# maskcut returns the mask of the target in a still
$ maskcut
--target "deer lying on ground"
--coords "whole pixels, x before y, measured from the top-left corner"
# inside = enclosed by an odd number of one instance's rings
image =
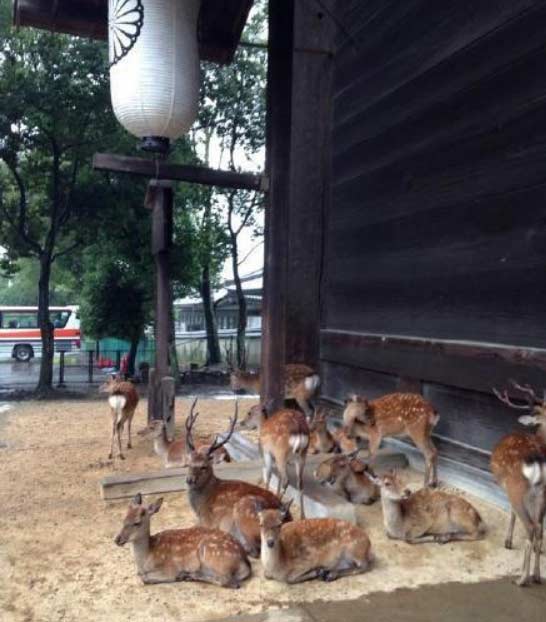
[[[374,478],[375,483],[380,487],[384,526],[387,534],[390,538],[403,540],[408,543],[413,544],[429,542],[446,543],[451,541],[476,540],[483,538],[485,533],[485,525],[476,509],[467,501],[461,497],[438,490],[423,488],[413,493],[403,488],[402,483],[395,472],[391,472],[380,477]]]
[[[250,576],[251,570],[248,560],[240,544],[230,535],[218,529],[199,527],[163,531],[150,536],[150,520],[152,515],[159,511],[163,500],[161,499],[147,506],[143,505],[142,496],[138,493],[130,504],[121,531],[115,539],[117,545],[122,546],[128,542],[132,543],[138,574],[145,584],[192,580],[216,584],[223,587],[238,588],[242,582]]]
[[[285,367],[285,399],[294,399],[310,421],[313,415],[313,409],[310,401],[316,392],[320,383],[320,377],[311,367],[301,364],[287,364]],[[247,372],[238,370],[231,373],[231,387],[234,392],[239,392],[243,390],[258,394],[260,393],[260,372]]]
[[[261,560],[266,578],[293,584],[316,578],[321,578],[326,581],[332,581],[342,576],[364,572],[368,569],[372,560],[370,540],[364,530],[346,521],[328,518],[307,519],[283,524],[287,508],[262,510],[259,514],[261,537]]]
[[[369,442],[370,459],[373,461],[383,438],[390,436],[409,436],[423,454],[425,461],[425,485],[437,486],[437,451],[431,439],[432,430],[439,420],[439,416],[431,404],[420,395],[408,393],[392,393],[378,399],[369,401],[360,396],[354,395],[347,400],[343,415],[344,427],[348,438],[366,438]]]
[[[229,430],[221,442],[217,437],[208,449],[196,450],[192,437],[192,429],[198,414],[189,416],[186,421],[187,464],[189,471],[186,479],[189,489],[189,500],[192,508],[202,526],[221,529],[229,533],[240,542],[247,554],[258,558],[260,549],[260,530],[257,514],[261,509],[281,507],[281,502],[275,494],[258,486],[238,480],[219,480],[213,472],[213,453],[227,442],[233,433],[237,419],[238,407],[236,403],[235,416],[231,421]]]
[[[379,498],[379,487],[373,480],[375,473],[367,463],[358,459],[354,454],[346,456],[334,456],[323,461],[315,470],[314,477],[321,485],[327,485],[335,492],[349,501],[356,504],[371,504]]]
[[[494,389],[495,395],[504,403],[512,408],[531,411],[533,415],[524,415],[519,418],[519,422],[527,426],[539,426],[535,434],[516,432],[503,437],[493,450],[491,457],[491,469],[497,481],[505,490],[511,505],[511,513],[505,543],[506,548],[511,549],[516,514],[524,526],[527,538],[521,575],[517,582],[520,585],[527,585],[531,580],[537,583],[541,583],[540,566],[540,559],[543,537],[543,524],[546,512],[546,390],[542,401],[537,398],[532,388],[527,385],[522,386],[512,381],[512,386],[524,394],[527,404],[523,405],[512,402],[509,397],[507,391],[500,393]],[[534,551],[534,570],[531,578],[530,574],[531,555]]]
[[[164,421],[156,421],[153,429],[154,447],[155,453],[162,459],[164,468],[185,467],[187,462],[185,437],[169,441],[166,427]],[[213,460],[214,464],[231,461],[230,455],[224,447],[220,447],[213,453]],[[197,450],[207,448],[211,442],[199,441],[195,443]],[[190,415],[192,415],[197,402],[197,397],[193,403],[190,410]]]
[[[309,443],[310,434],[305,416],[295,409],[281,408],[269,414],[268,408],[258,405],[251,409],[251,417],[258,417],[259,425],[259,443],[264,462],[263,479],[266,488],[269,488],[274,465],[278,472],[277,496],[282,498],[289,484],[287,469],[288,463],[292,462],[295,467],[301,515],[304,519],[303,474]]]
[[[314,454],[319,453],[330,453],[334,452],[351,453],[358,449],[357,444],[354,439],[349,439],[343,429],[339,429],[329,430],[327,424],[327,417],[325,412],[316,412],[310,430],[311,431],[309,452]]]
[[[108,401],[111,410],[112,420],[112,432],[109,459],[113,459],[115,437],[117,436],[120,459],[124,459],[121,444],[121,436],[126,421],[128,425],[128,439],[127,448],[131,449],[131,426],[133,417],[139,401],[138,393],[134,385],[128,381],[124,381],[118,376],[111,376],[106,382],[99,387],[99,392],[105,393],[109,394]]]

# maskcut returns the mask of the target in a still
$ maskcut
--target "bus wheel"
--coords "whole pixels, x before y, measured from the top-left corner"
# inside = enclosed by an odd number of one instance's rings
[[[17,361],[22,362],[28,362],[33,356],[33,351],[31,346],[27,345],[19,345],[14,348],[13,356]]]

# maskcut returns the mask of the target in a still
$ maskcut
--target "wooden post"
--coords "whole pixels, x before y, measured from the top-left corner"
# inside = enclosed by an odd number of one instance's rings
[[[149,181],[145,204],[152,212],[152,254],[154,258],[156,274],[155,305],[155,340],[156,344],[155,361],[155,367],[150,377],[149,404],[148,419],[166,419],[163,412],[163,406],[167,403],[163,398],[163,379],[170,375],[169,360],[169,345],[171,330],[171,312],[172,301],[169,274],[169,252],[172,244],[173,198],[173,191],[170,183],[162,181]],[[172,414],[174,426],[174,406]]]
[[[285,297],[288,245],[288,216],[290,185],[290,163],[293,45],[294,0],[269,0],[268,82],[267,87],[267,139],[266,168],[270,183],[265,217],[264,290],[262,333],[262,376],[261,397],[263,401],[272,400],[276,405],[280,405],[284,396],[284,377],[286,328],[285,323]]]

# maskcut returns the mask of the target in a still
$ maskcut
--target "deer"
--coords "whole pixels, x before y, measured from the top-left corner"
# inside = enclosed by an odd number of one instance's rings
[[[340,448],[333,435],[328,429],[326,414],[323,412],[316,412],[310,430],[311,431],[309,452],[313,454],[320,453],[326,453],[339,452]]]
[[[422,452],[425,462],[425,485],[433,487],[437,485],[437,450],[431,439],[431,433],[439,419],[439,415],[431,404],[420,395],[409,393],[392,393],[371,401],[357,395],[353,395],[346,400],[343,416],[344,430],[349,438],[368,438],[370,460],[373,461],[383,438],[391,436],[400,437],[409,437]]]
[[[154,441],[154,451],[162,460],[164,468],[184,467],[187,461],[186,456],[186,447],[185,438],[180,438],[176,440],[169,440],[168,435],[167,428],[164,421],[156,421],[152,432]],[[214,464],[231,461],[231,457],[225,447],[220,447],[213,453],[213,460]],[[196,442],[197,449],[208,447],[210,443],[204,441]],[[197,397],[191,406],[190,413],[194,413],[193,412],[197,403]]]
[[[198,413],[190,415],[186,420],[186,449],[188,472],[186,480],[188,487],[190,504],[201,526],[222,529],[237,539],[249,556],[258,558],[260,553],[260,531],[257,513],[262,509],[277,508],[281,507],[281,501],[273,492],[252,484],[238,480],[223,480],[216,477],[213,470],[213,453],[228,442],[235,428],[238,414],[238,404],[236,403],[234,417],[230,419],[230,427],[222,440],[217,437],[207,449],[196,449],[192,436],[192,430]],[[292,520],[289,513],[285,520]]]
[[[150,584],[183,581],[201,581],[229,588],[239,588],[242,582],[250,576],[251,572],[250,564],[244,551],[238,542],[230,535],[220,530],[203,527],[167,530],[151,535],[150,530],[151,517],[160,510],[163,501],[162,497],[146,507],[139,492],[130,502],[121,530],[115,539],[115,545],[122,546],[131,541],[138,574],[144,584]]]
[[[285,399],[294,399],[309,420],[313,417],[314,410],[310,401],[316,392],[320,384],[320,377],[311,367],[301,364],[286,364],[284,369],[285,371]],[[231,387],[234,392],[249,391],[249,392],[259,394],[261,385],[260,372],[251,372],[236,370],[231,373],[230,381]]]
[[[522,432],[514,432],[503,437],[493,449],[490,462],[493,475],[500,486],[506,491],[511,507],[508,528],[504,544],[507,549],[512,548],[516,514],[525,528],[526,543],[521,574],[516,583],[521,586],[541,582],[540,564],[543,536],[543,524],[546,512],[546,389],[542,400],[538,399],[530,385],[521,385],[512,380],[511,384],[514,389],[520,392],[525,400],[526,404],[518,404],[510,400],[507,389],[501,393],[495,388],[493,392],[499,400],[511,408],[519,410],[526,410],[532,413],[518,417],[519,423],[526,426],[537,427],[536,433]],[[530,573],[531,557],[534,551],[534,567],[532,577]]]
[[[352,503],[369,505],[375,502],[379,497],[379,487],[373,480],[375,473],[369,465],[355,456],[358,451],[346,456],[334,456],[327,459],[318,465],[314,472],[314,477],[321,485],[330,487],[336,493]]]
[[[380,488],[384,527],[389,538],[402,540],[410,544],[433,542],[442,544],[453,541],[472,541],[482,539],[486,532],[485,524],[477,510],[462,497],[439,490],[424,488],[412,493],[404,487],[396,471],[392,470],[380,477],[371,478]]]
[[[115,437],[117,437],[120,460],[125,458],[122,451],[121,441],[121,437],[126,421],[128,426],[128,438],[127,449],[132,448],[131,437],[131,426],[133,417],[139,401],[139,397],[137,389],[131,382],[122,380],[119,375],[111,375],[106,382],[99,387],[99,392],[109,394],[108,401],[110,407],[112,418],[112,432],[109,459],[113,458]]]
[[[261,539],[261,558],[265,578],[293,584],[317,578],[327,581],[332,581],[340,577],[365,572],[370,566],[372,559],[370,539],[363,529],[343,520],[328,518],[319,518],[285,522],[285,514],[289,508],[284,507],[275,509],[267,509],[259,512]]]

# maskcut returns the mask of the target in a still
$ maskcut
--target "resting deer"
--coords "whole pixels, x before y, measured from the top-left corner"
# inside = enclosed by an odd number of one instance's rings
[[[105,393],[109,394],[108,401],[111,410],[112,420],[112,433],[109,459],[113,459],[114,445],[116,435],[118,441],[119,455],[121,459],[124,459],[121,444],[121,436],[126,421],[128,425],[128,439],[127,448],[131,449],[131,426],[133,417],[139,401],[138,393],[134,385],[128,381],[122,381],[119,376],[111,376],[106,382],[99,387],[99,392]]]
[[[485,531],[485,525],[476,509],[467,501],[461,497],[438,490],[423,488],[413,493],[403,488],[402,483],[395,472],[391,472],[380,477],[374,478],[375,483],[380,487],[384,526],[387,534],[390,538],[403,540],[411,544],[430,542],[445,543],[457,540],[477,540],[483,538]]]
[[[150,520],[152,515],[159,511],[163,500],[161,499],[147,506],[143,504],[141,495],[137,494],[130,503],[121,531],[114,540],[117,545],[122,546],[128,542],[132,543],[138,574],[145,584],[192,580],[212,583],[223,587],[238,588],[242,582],[251,575],[251,566],[240,544],[230,535],[218,529],[199,527],[163,531],[150,536]]]
[[[186,445],[185,438],[180,438],[176,440],[169,440],[166,426],[163,421],[156,421],[153,429],[154,447],[155,453],[162,459],[164,468],[185,467],[187,462],[186,451]],[[220,447],[213,453],[213,460],[214,464],[231,461],[230,455],[224,447]],[[200,441],[196,443],[197,450],[208,447],[211,444],[204,441]],[[193,414],[197,401],[197,397],[193,403],[190,410],[190,414]]]
[[[328,518],[310,519],[284,523],[286,508],[262,510],[259,514],[261,537],[261,560],[266,578],[293,584],[316,578],[321,578],[326,581],[332,581],[342,576],[361,573],[368,569],[372,560],[370,540],[364,530],[346,521]]]
[[[347,456],[335,456],[325,460],[315,469],[314,476],[316,480],[323,485],[328,485],[335,492],[349,501],[356,504],[371,504],[379,498],[379,488],[373,480],[375,473],[367,463],[357,458],[353,455]]]
[[[311,420],[313,415],[313,408],[310,401],[316,392],[320,383],[320,377],[311,367],[301,364],[287,364],[285,367],[285,399],[294,399],[309,420]],[[258,394],[260,393],[260,372],[248,372],[238,370],[231,373],[231,387],[234,392],[239,392],[243,390]]]
[[[281,502],[275,494],[258,486],[238,480],[221,480],[215,476],[212,465],[214,452],[228,442],[233,432],[237,419],[238,405],[236,404],[234,417],[231,421],[229,430],[221,442],[217,437],[208,449],[196,450],[192,437],[192,428],[198,414],[189,416],[186,421],[187,464],[189,468],[187,479],[190,504],[201,525],[221,529],[233,535],[242,545],[247,554],[258,558],[260,549],[260,532],[257,514],[260,509],[281,507]]]
[[[431,439],[432,430],[439,420],[439,416],[431,404],[420,395],[408,393],[392,393],[375,400],[369,401],[360,396],[354,395],[347,400],[343,415],[344,427],[347,434],[350,438],[368,438],[370,459],[374,459],[383,437],[396,436],[401,437],[405,436],[410,437],[423,454],[425,462],[425,485],[437,486],[437,451]]]
[[[491,457],[491,469],[497,481],[505,490],[511,505],[511,513],[505,543],[506,548],[511,549],[516,514],[524,526],[527,538],[521,575],[517,582],[520,586],[531,582],[530,569],[532,552],[534,551],[534,569],[531,581],[541,583],[540,566],[540,559],[543,537],[543,523],[546,512],[546,390],[542,401],[537,398],[532,388],[527,385],[522,386],[512,381],[512,386],[521,392],[526,400],[527,404],[517,404],[511,401],[506,390],[502,394],[494,389],[494,393],[502,402],[515,409],[528,410],[533,414],[520,416],[519,422],[527,426],[538,426],[536,433],[515,432],[502,438],[493,451]]]

